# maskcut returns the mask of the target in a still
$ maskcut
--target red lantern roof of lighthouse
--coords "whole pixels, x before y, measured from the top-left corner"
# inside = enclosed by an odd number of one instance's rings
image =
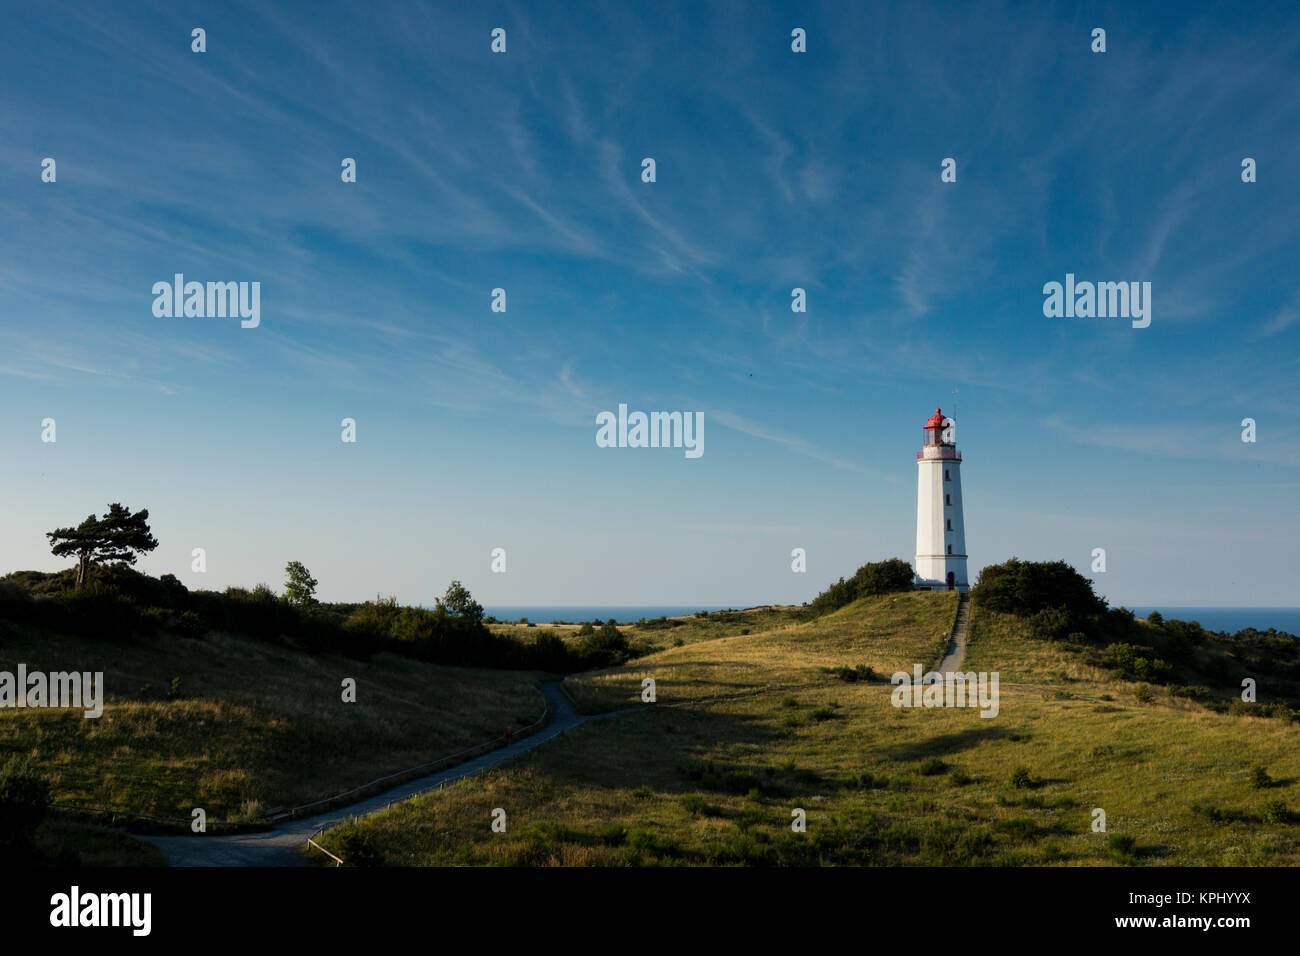
[[[945,423],[945,417],[939,408],[936,408],[936,412],[928,419],[925,425],[925,429],[938,428],[943,428]]]

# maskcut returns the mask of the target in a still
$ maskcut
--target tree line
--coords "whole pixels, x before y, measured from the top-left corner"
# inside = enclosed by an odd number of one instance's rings
[[[452,581],[433,609],[399,605],[394,596],[360,603],[322,603],[316,599],[317,581],[301,561],[288,561],[282,595],[262,583],[251,589],[230,586],[223,591],[190,590],[173,573],[154,578],[132,568],[138,557],[159,547],[149,525],[149,512],[113,502],[102,517],[92,514],[79,524],[47,532],[53,555],[76,557],[76,567],[60,573],[16,572],[0,579],[0,619],[113,640],[168,631],[197,637],[215,629],[266,640],[286,639],[317,653],[328,651],[364,658],[384,650],[439,664],[566,673],[622,663],[637,650],[612,622],[570,644],[546,630],[530,640],[492,632],[484,621],[484,609],[460,581]]]

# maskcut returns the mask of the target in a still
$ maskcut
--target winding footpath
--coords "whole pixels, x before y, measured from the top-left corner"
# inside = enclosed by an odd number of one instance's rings
[[[366,816],[385,809],[390,805],[459,781],[542,745],[588,721],[627,712],[623,711],[592,715],[578,715],[556,681],[543,682],[541,688],[553,717],[545,727],[518,742],[492,751],[443,771],[409,781],[382,793],[314,816],[286,821],[267,831],[228,835],[140,836],[160,848],[172,866],[309,866],[298,851],[319,829],[333,827],[350,818]]]

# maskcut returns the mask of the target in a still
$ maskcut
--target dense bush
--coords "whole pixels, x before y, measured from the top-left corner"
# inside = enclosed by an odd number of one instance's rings
[[[33,852],[33,837],[36,829],[44,817],[48,806],[49,792],[48,784],[34,769],[27,758],[13,755],[0,768],[0,856],[10,863],[29,858]]]
[[[350,823],[341,828],[333,842],[336,855],[344,861],[343,866],[360,867],[376,867],[384,865],[383,851],[368,831],[359,826]]]
[[[573,649],[551,631],[539,631],[535,640],[493,634],[482,622],[481,609],[463,588],[433,609],[400,606],[394,596],[356,604],[292,604],[263,584],[250,589],[231,587],[222,592],[189,590],[171,574],[158,580],[126,567],[92,566],[87,584],[75,588],[75,572],[20,572],[0,578],[0,624],[21,624],[111,641],[122,641],[163,631],[197,637],[211,631],[223,631],[265,640],[288,640],[314,653],[329,652],[365,659],[380,651],[390,651],[434,663],[461,666],[565,672],[621,664],[634,655],[656,649],[643,641],[631,646],[612,621],[589,634]]]
[[[610,620],[598,630],[584,637],[578,645],[578,652],[587,666],[596,668],[616,666],[625,662],[631,655],[631,648],[625,635]]]
[[[1030,627],[1036,637],[1046,640],[1061,640],[1074,631],[1077,622],[1065,607],[1056,607],[1038,611],[1029,618]]]
[[[1172,669],[1170,665],[1161,659],[1152,657],[1150,649],[1126,643],[1118,643],[1107,646],[1102,655],[1102,661],[1105,666],[1116,671],[1125,679],[1160,683],[1167,679]]]
[[[644,618],[635,625],[638,629],[645,630],[662,630],[675,628],[684,626],[685,621],[677,619],[668,619],[665,615],[658,618],[646,620]],[[584,625],[584,627],[590,627],[590,625]]]
[[[832,674],[845,682],[872,681],[876,678],[874,671],[870,666],[858,664],[852,667],[844,666],[836,668],[823,668],[824,672]]]
[[[808,613],[812,616],[828,613],[863,597],[913,590],[915,573],[909,563],[896,557],[880,562],[868,563],[859,568],[852,578],[847,580],[842,577],[831,585],[808,605]]]
[[[1092,583],[1063,561],[1047,562],[1028,562],[1013,558],[1001,564],[987,566],[981,570],[978,582],[971,591],[972,599],[985,608],[1028,617],[1050,609],[1061,609],[1073,620],[1081,620],[1107,611],[1106,602],[1094,593]]]

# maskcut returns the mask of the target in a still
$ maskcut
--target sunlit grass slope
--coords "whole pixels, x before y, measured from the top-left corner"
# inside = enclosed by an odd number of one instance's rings
[[[821,668],[866,664],[882,675],[934,662],[953,610],[953,595],[918,593],[863,600],[814,622],[675,648],[616,671],[568,681],[580,699],[637,707],[637,711],[592,723],[497,770],[329,834],[329,841],[344,854],[373,852],[390,864],[645,864],[1294,865],[1300,862],[1300,727],[1283,721],[1216,714],[1158,691],[1149,704],[1135,697],[1136,685],[1110,679],[1029,635],[1019,619],[975,611],[967,669],[1001,671],[999,714],[990,720],[976,709],[892,707],[889,683],[844,682]],[[639,704],[642,677],[656,679],[658,704]],[[495,834],[490,825],[494,808],[507,811],[507,832]],[[807,833],[790,830],[796,808],[807,812]],[[1105,811],[1106,832],[1094,832],[1095,809]],[[1266,768],[1265,786],[1255,786],[1257,765]]]
[[[670,649],[600,674],[569,677],[564,685],[581,708],[599,711],[640,701],[644,677],[656,680],[658,700],[667,703],[826,681],[824,668],[866,665],[884,677],[918,663],[927,667],[939,660],[946,643],[957,601],[956,593],[915,592],[867,598],[811,621],[782,623],[764,632],[702,641]]]

